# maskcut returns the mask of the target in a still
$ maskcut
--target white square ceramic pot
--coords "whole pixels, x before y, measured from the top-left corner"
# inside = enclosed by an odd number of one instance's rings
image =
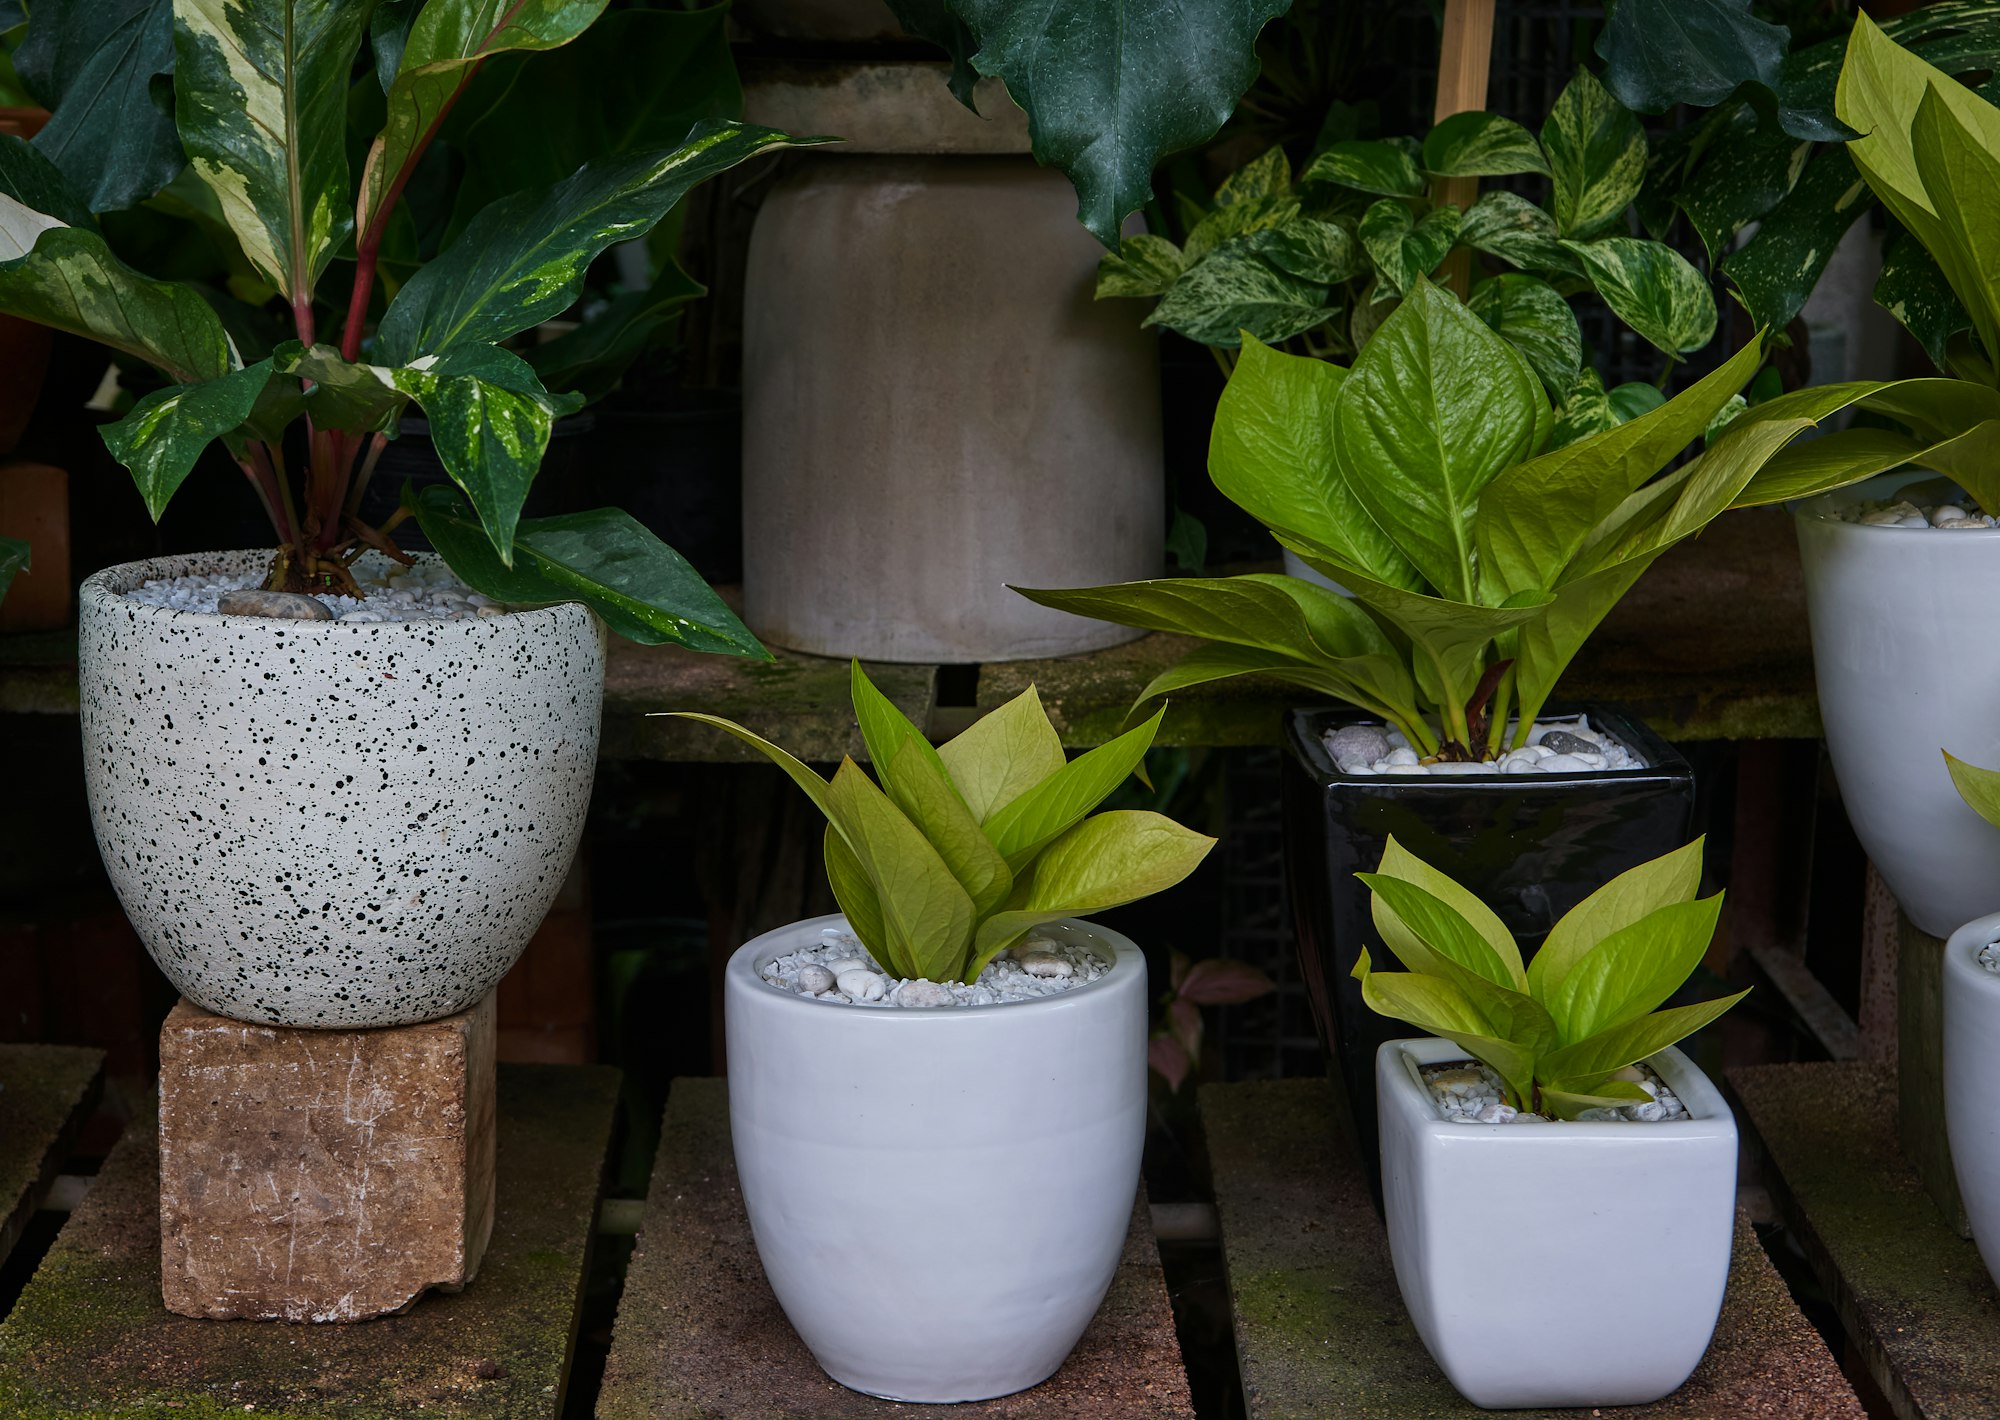
[[[1700,1360],[1714,1330],[1727,1282],[1734,1224],[1737,1136],[1733,1116],[1713,1084],[1676,1049],[1648,1060],[1686,1106],[1691,1118],[1667,1123],[1458,1124],[1443,1119],[1419,1074],[1419,1066],[1466,1059],[1466,1050],[1450,1041],[1425,1038],[1386,1042],[1376,1056],[1384,1200],[1398,1286],[1421,1338],[1454,1387],[1475,1405],[1495,1409],[1634,1405],[1654,1401],[1679,1388]]]
[[[1095,1314],[1119,1266],[1139,1183],[1147,1104],[1148,975],[1142,953],[1124,936],[1084,922],[1054,923],[1040,931],[1087,947],[1113,966],[1096,981],[1034,1000],[982,1006],[921,1009],[868,1007],[803,996],[765,983],[760,970],[777,957],[820,942],[822,928],[846,926],[839,915],[798,922],[748,942],[727,963],[724,988],[730,1119],[737,1169],[760,1261],[786,1316],[826,1373],[851,1389],[902,1401],[948,1402],[989,1399],[1032,1386],[1057,1371]]]
[[[1942,988],[1943,1022],[1943,1063],[1946,1125],[1955,1174],[1975,1240],[1989,1272],[2000,1284],[2000,1095],[1995,1095],[1996,1061],[2000,1061],[2000,976],[1978,962],[1980,951],[2000,938],[2000,913],[1975,919],[1954,932],[1946,943]]]

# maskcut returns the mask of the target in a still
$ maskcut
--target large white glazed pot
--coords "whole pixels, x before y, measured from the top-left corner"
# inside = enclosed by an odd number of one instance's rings
[[[1625,1406],[1652,1402],[1676,1390],[1694,1370],[1709,1344],[1725,1292],[1734,1226],[1737,1138],[1733,1117],[1713,1084],[1676,1049],[1648,1059],[1688,1109],[1690,1118],[1663,1123],[1577,1122],[1462,1124],[1443,1119],[1417,1067],[1466,1059],[1465,1049],[1451,1041],[1423,1038],[1387,1042],[1376,1056],[1384,1200],[1397,1283],[1420,1337],[1453,1386],[1474,1405],[1495,1409]],[[1632,1344],[1579,1343],[1608,1329]]]
[[[913,1403],[979,1400],[1023,1390],[1055,1373],[1081,1336],[1114,1278],[1136,1199],[1146,1112],[1147,973],[1141,952],[1124,936],[1084,923],[1045,928],[1115,960],[1112,971],[1087,985],[1029,1002],[922,1010],[870,1008],[804,997],[764,983],[759,970],[774,958],[819,942],[822,927],[846,925],[835,915],[796,923],[756,938],[733,954],[725,973],[725,1014],[731,1130],[743,1194],[763,1268],[792,1325],[828,1375],[854,1390]]]
[[[1093,299],[1099,244],[1076,222],[1076,195],[1065,178],[1022,157],[925,157],[806,155],[760,209],[749,248],[745,293],[744,405],[745,619],[764,639],[805,652],[893,661],[974,662],[1071,654],[1131,641],[1141,632],[1037,606],[1008,586],[1076,587],[1160,576],[1164,559],[1165,503],[1156,342],[1129,303]]]
[[[172,557],[112,567],[85,580],[79,594],[81,722],[89,802],[101,855],[124,909],[156,962],[181,993],[205,1010],[266,1025],[333,1028],[398,1026],[450,1015],[478,1001],[511,966],[543,919],[572,861],[587,811],[597,751],[605,654],[602,622],[577,603],[459,621],[349,623],[203,614],[144,605],[122,595],[150,578],[264,568],[268,551]]]
[[[2000,1060],[2000,976],[1978,962],[1980,951],[2000,938],[2000,913],[1973,920],[1952,934],[1945,946],[1943,980],[1943,1060],[1946,1126],[1954,1170],[1973,1235],[1990,1274],[2000,1285],[2000,1109],[1994,1101],[1995,1063]]]
[[[1907,484],[1937,477],[1920,472],[1890,475],[1800,503],[1795,512],[1810,618],[1819,703],[1826,739],[1847,814],[1864,849],[1909,917],[1923,932],[1941,939],[1975,916],[2000,908],[2000,832],[1965,805],[1951,782],[1941,749],[1977,765],[2000,765],[2000,649],[1988,632],[1992,609],[2000,606],[2000,530],[1939,530],[1864,525],[1840,520],[1839,509],[1856,502],[1893,497]]]

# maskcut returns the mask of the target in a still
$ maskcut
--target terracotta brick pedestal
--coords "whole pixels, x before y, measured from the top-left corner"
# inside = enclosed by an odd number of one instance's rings
[[[492,994],[460,1015],[416,1026],[358,1032],[271,1028],[214,1016],[181,1000],[161,1031],[160,1124],[162,1291],[167,1308],[188,1317],[350,1321],[401,1311],[431,1287],[455,1289],[472,1280],[492,1229],[495,1162],[495,1032]]]

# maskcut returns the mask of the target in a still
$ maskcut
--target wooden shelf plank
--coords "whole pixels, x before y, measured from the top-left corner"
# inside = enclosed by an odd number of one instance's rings
[[[1898,1092],[1894,1068],[1873,1061],[1742,1067],[1729,1076],[1743,1107],[1740,1116],[1765,1149],[1772,1195],[1839,1311],[1844,1329],[1902,1420],[1989,1420],[2000,1406],[2000,1298],[1973,1245],[1949,1225],[1904,1157],[1898,1143]]]
[[[1334,1129],[1335,1104],[1330,1086],[1321,1079],[1203,1086],[1199,1103],[1220,1217],[1243,1387],[1251,1420],[1356,1420],[1421,1415],[1427,1420],[1469,1420],[1487,1414],[1459,1398],[1429,1357],[1408,1318],[1396,1285],[1385,1233],[1373,1207],[1360,1163]],[[1627,1420],[1863,1420],[1864,1413],[1831,1354],[1794,1304],[1741,1213],[1729,1289],[1711,1349],[1686,1385],[1662,1402],[1615,1412]],[[1582,1417],[1594,1412],[1508,1412],[1519,1417]]]
[[[1164,1280],[1143,1205],[1137,1209],[1124,1260],[1101,1312],[1061,1370],[1042,1385],[995,1401],[956,1405],[897,1404],[849,1392],[822,1373],[786,1320],[760,1269],[741,1198],[731,1149],[725,1081],[681,1078],[673,1084],[638,1246],[628,1272],[597,1410],[598,1420],[775,1420],[779,1417],[849,1420],[894,1416],[963,1420],[1054,1420],[1086,1416],[1094,1420],[1191,1420],[1192,1410]]]
[[[102,1084],[103,1051],[69,1046],[0,1044],[0,1262],[4,1262],[59,1171],[65,1147],[95,1105]]]
[[[402,1420],[415,1413],[468,1420],[532,1420],[560,1415],[603,1166],[617,1106],[619,1072],[608,1068],[506,1065],[500,1066],[497,1216],[479,1276],[460,1294],[425,1296],[406,1314],[347,1326],[193,1320],[169,1314],[161,1304],[157,1134],[148,1120],[129,1128],[0,1330],[0,1415],[108,1419],[233,1411],[310,1420]]]

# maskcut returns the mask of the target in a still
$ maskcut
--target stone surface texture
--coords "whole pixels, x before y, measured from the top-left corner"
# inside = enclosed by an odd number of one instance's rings
[[[4,1261],[62,1164],[61,1152],[72,1131],[79,1126],[97,1098],[104,1058],[103,1051],[72,1046],[0,1044],[0,1262]]]
[[[724,1081],[682,1078],[672,1088],[640,1238],[627,1277],[597,1412],[598,1420],[877,1420],[884,1416],[969,1420],[1192,1420],[1193,1413],[1166,1288],[1142,1198],[1114,1282],[1099,1314],[1063,1367],[1040,1386],[995,1400],[957,1405],[894,1404],[845,1390],[821,1371],[785,1319],[758,1263],[734,1168]],[[967,1237],[966,1246],[1007,1246],[1003,1231]]]
[[[1335,1094],[1323,1080],[1203,1086],[1199,1100],[1223,1237],[1241,1377],[1250,1420],[1471,1420],[1485,1414],[1457,1396],[1426,1352],[1403,1306],[1383,1230],[1358,1159],[1335,1127]],[[1823,1342],[1794,1304],[1740,1212],[1729,1287],[1713,1342],[1691,1379],[1671,1396],[1653,1404],[1603,1412],[1627,1420],[1864,1420],[1864,1412]],[[1507,1411],[1523,1420],[1590,1416],[1591,1411]]]
[[[495,1011],[491,993],[472,1010],[432,1023],[369,1031],[325,1031],[257,1026],[219,1017],[180,1001],[162,1029],[159,1113],[161,1263],[164,1300],[169,1310],[195,1317],[348,1323],[402,1310],[432,1287],[462,1287],[476,1275],[492,1228],[495,1184]]]
[[[998,79],[982,79],[975,87],[976,114],[959,103],[947,86],[950,64],[930,61],[840,62],[763,58],[743,63],[745,121],[799,134],[838,135],[843,142],[838,152],[884,154],[1028,154],[1030,147],[1027,118]],[[765,10],[795,6],[799,0],[765,0]]]
[[[2000,1297],[1972,1242],[1962,1238],[1941,1213],[1899,1150],[1897,1087],[1894,1069],[1873,1061],[1741,1067],[1731,1072],[1745,1131],[1760,1140],[1767,1157],[1766,1180],[1784,1218],[1834,1303],[1855,1352],[1898,1416],[1909,1420],[1992,1420],[2000,1392]]]
[[[134,1121],[0,1329],[0,1415],[12,1420],[215,1420],[224,1415],[311,1420],[555,1420],[560,1415],[604,1159],[617,1109],[618,1074],[609,1068],[502,1066],[499,1093],[499,1184],[493,1237],[477,1282],[460,1293],[433,1295],[406,1314],[348,1327],[209,1322],[176,1316],[161,1306],[156,1136],[146,1120]]]
[[[211,1011],[266,1024],[338,1028],[401,1025],[456,1013],[479,1001],[513,963],[557,894],[581,835],[595,769],[605,649],[603,624],[581,604],[451,622],[359,624],[224,617],[136,604],[120,592],[151,577],[245,569],[269,554],[244,552],[167,558],[106,569],[80,590],[79,666],[86,781],[99,848],[118,897],[153,957],[184,996]]]
[[[1076,195],[1062,175],[1019,158],[852,156],[832,153],[801,156],[760,208],[748,254],[744,324],[744,485],[746,622],[769,641],[816,654],[914,662],[961,662],[1071,654],[1132,640],[1139,632],[1039,607],[1008,589],[1012,585],[1077,587],[1160,575],[1163,471],[1156,341],[1121,303],[1093,300],[1100,246],[1075,221]]]

